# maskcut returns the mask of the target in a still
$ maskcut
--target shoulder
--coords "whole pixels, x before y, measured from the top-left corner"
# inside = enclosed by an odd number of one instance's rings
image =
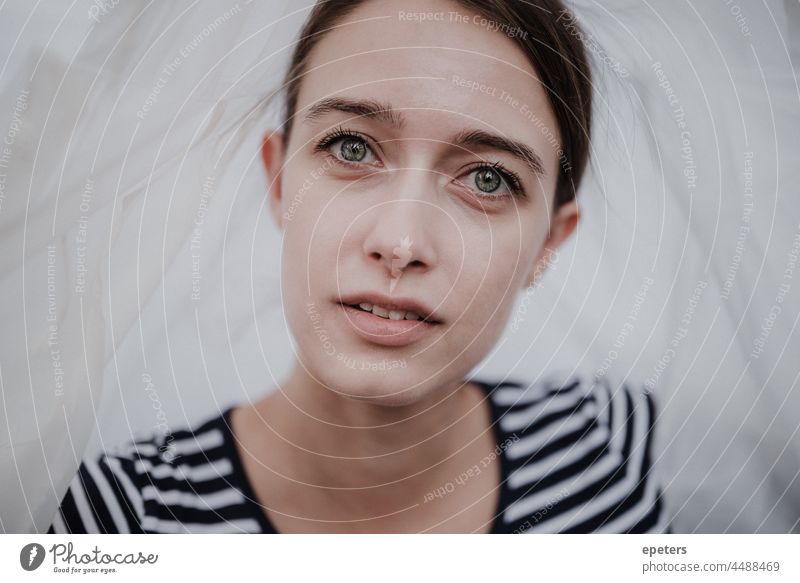
[[[653,397],[647,392],[609,375],[597,376],[591,373],[558,371],[532,383],[506,382],[496,385],[490,394],[496,414],[499,437],[507,446],[504,452],[504,477],[508,494],[503,520],[517,532],[663,532],[668,528],[660,489],[653,468],[654,423],[657,416]]]
[[[70,485],[49,532],[156,532],[257,531],[258,523],[254,520],[240,520],[245,500],[239,487],[235,461],[232,456],[226,412],[206,419],[192,427],[183,428],[166,435],[141,435],[124,444],[116,446],[94,458],[85,458]]]

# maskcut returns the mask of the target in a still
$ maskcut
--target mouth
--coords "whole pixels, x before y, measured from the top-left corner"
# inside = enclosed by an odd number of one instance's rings
[[[398,321],[402,321],[421,322],[429,324],[438,324],[439,322],[428,319],[421,316],[415,312],[408,310],[402,310],[388,309],[382,306],[370,304],[365,302],[360,304],[347,304],[341,303],[339,304],[351,309],[366,313],[385,320]]]
[[[397,347],[409,345],[432,333],[442,325],[442,321],[433,315],[433,312],[420,302],[406,299],[388,299],[384,296],[370,295],[364,295],[343,297],[341,301],[337,301],[348,324],[358,336],[372,343],[386,346]]]
[[[412,321],[420,321],[427,324],[437,325],[443,323],[439,317],[424,303],[418,300],[410,298],[395,298],[376,293],[361,293],[342,297],[338,303],[373,315],[386,320],[399,321],[407,320]]]

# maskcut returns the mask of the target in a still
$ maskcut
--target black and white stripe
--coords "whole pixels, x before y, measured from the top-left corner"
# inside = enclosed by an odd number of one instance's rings
[[[499,511],[491,532],[669,532],[665,509],[651,465],[654,411],[651,397],[607,380],[573,375],[559,383],[549,379],[525,386],[517,382],[479,383],[490,398],[497,444],[506,444],[499,458],[503,468]],[[229,430],[230,409],[195,428],[175,432],[167,448],[163,436],[135,441],[95,459],[85,459],[67,491],[48,533],[195,533],[214,532],[251,533],[276,532],[255,498]]]
[[[651,463],[654,411],[652,397],[643,393],[634,393],[626,384],[615,385],[606,377],[595,378],[573,376],[568,382],[556,386],[540,383],[528,387],[498,386],[493,393],[493,401],[499,409],[499,424],[502,432],[518,439],[506,450],[508,503],[502,516],[507,531],[531,533],[542,532],[668,532],[667,516]]]
[[[253,516],[253,500],[246,500],[244,495],[237,487],[238,476],[230,452],[231,444],[222,415],[205,423],[194,430],[182,430],[173,434],[168,449],[163,438],[131,443],[110,454],[103,454],[96,460],[85,460],[65,496],[59,512],[48,532],[53,533],[112,532],[125,533],[150,533],[263,532],[262,523]],[[124,500],[128,509],[127,520],[98,524],[97,517],[114,505],[115,500]],[[103,474],[92,481],[91,467],[103,468]],[[90,502],[76,499],[94,492]],[[164,455],[167,450],[173,458]]]

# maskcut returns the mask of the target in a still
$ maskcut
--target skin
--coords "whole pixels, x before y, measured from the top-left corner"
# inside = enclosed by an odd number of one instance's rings
[[[558,164],[556,149],[529,118],[533,111],[558,137],[557,124],[532,66],[510,38],[472,22],[471,14],[451,1],[365,2],[315,46],[302,85],[289,143],[278,130],[266,133],[262,154],[269,182],[269,208],[283,234],[282,277],[284,312],[298,348],[292,374],[262,400],[234,410],[233,428],[249,479],[269,518],[280,532],[487,532],[498,509],[499,460],[447,495],[427,502],[425,497],[473,466],[496,448],[488,405],[478,387],[463,380],[499,340],[518,293],[546,268],[546,258],[572,234],[579,217],[575,202],[553,210]],[[340,294],[373,290],[388,294],[392,279],[396,279],[393,295],[415,297],[433,307],[443,323],[420,341],[404,347],[382,347],[355,335],[337,301]],[[307,121],[308,108],[331,96],[388,103],[404,121],[401,128],[382,120],[334,110]],[[455,147],[452,136],[466,129],[478,129],[521,142],[541,157],[544,175],[508,152],[489,147]],[[527,198],[480,199],[505,194],[506,188],[483,194],[476,184],[476,162],[500,163],[520,176]],[[342,157],[341,141],[320,152],[313,149],[328,131],[339,126],[364,136],[368,154],[353,166],[334,162]],[[411,22],[398,19],[399,12],[459,12],[468,22]],[[362,363],[404,362],[406,367],[380,371],[361,369]],[[411,240],[410,253],[400,264],[394,251],[405,236]],[[485,84],[486,91],[473,91],[460,85],[460,79]],[[327,344],[318,337],[320,326],[326,330]],[[504,93],[519,101],[516,107],[503,98]],[[316,321],[308,314],[312,303]]]

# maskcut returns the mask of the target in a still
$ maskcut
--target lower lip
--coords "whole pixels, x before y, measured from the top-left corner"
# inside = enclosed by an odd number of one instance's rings
[[[359,336],[371,342],[382,345],[396,347],[409,345],[423,338],[437,328],[441,324],[434,324],[418,320],[393,320],[380,317],[368,312],[343,304],[338,304],[350,325]]]

